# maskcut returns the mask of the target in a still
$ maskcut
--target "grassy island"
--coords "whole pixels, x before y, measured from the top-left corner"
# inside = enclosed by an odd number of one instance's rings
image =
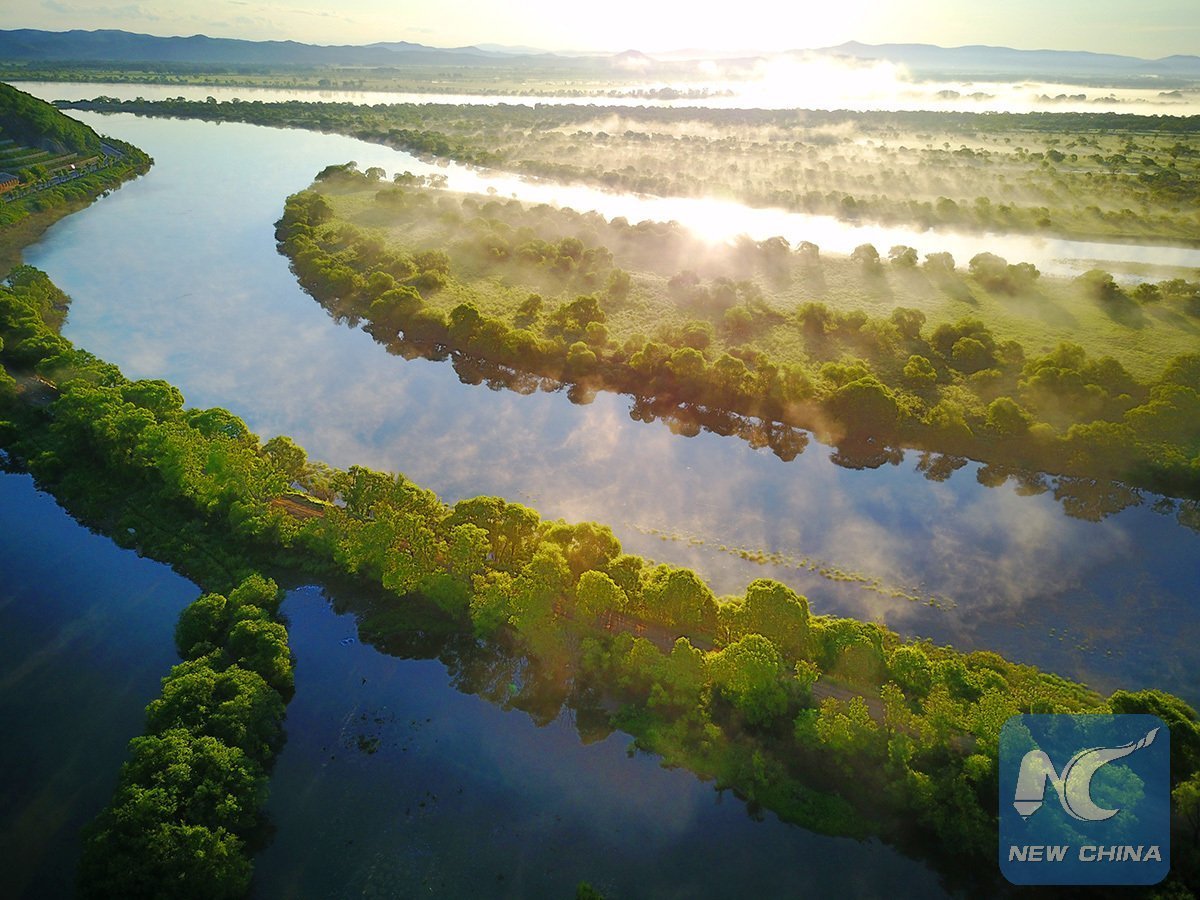
[[[387,184],[381,171],[333,165],[320,174],[316,188],[289,198],[276,234],[303,285],[338,317],[364,322],[375,338],[401,353],[450,354],[478,375],[528,391],[541,379],[570,384],[580,397],[599,389],[632,394],[639,417],[659,415],[740,434],[789,458],[805,448],[804,428],[837,447],[839,461],[858,466],[883,464],[902,446],[946,455],[952,469],[969,457],[988,463],[983,477],[999,484],[1018,472],[1050,472],[1103,488],[1107,501],[1081,493],[1079,507],[1093,517],[1120,505],[1132,485],[1180,497],[1200,497],[1200,355],[1194,352],[1200,318],[1200,282],[1173,280],[1127,291],[1098,269],[1073,280],[1042,277],[1035,267],[982,252],[965,264],[941,252],[919,260],[912,248],[860,246],[850,258],[825,257],[813,243],[792,247],[781,238],[712,247],[673,224],[626,221],[496,198],[447,194],[403,173]]]

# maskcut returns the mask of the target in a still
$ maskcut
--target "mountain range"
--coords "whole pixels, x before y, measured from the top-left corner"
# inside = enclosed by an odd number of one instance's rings
[[[1200,78],[1200,56],[1178,55],[1155,59],[1080,51],[1028,50],[980,45],[946,48],[928,44],[867,44],[851,42],[831,47],[775,53],[747,52],[734,61],[727,54],[693,50],[645,54],[632,50],[609,54],[553,53],[530,47],[487,44],[450,48],[439,48],[406,41],[330,46],[284,41],[253,41],[200,35],[163,37],[112,30],[52,32],[30,29],[0,30],[0,60],[35,63],[144,63],[209,66],[229,65],[344,66],[480,65],[582,67],[610,64],[618,67],[635,55],[642,62],[676,68],[691,60],[713,59],[750,63],[772,56],[826,56],[864,60],[881,60],[903,65],[919,75],[998,75],[1023,78],[1119,76],[1123,78],[1153,77]]]

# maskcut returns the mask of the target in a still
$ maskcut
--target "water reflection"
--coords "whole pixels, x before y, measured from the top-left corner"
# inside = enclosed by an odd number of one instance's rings
[[[29,476],[0,473],[0,736],[0,843],[5,897],[70,897],[80,848],[79,829],[102,809],[112,794],[129,739],[142,732],[144,706],[159,693],[160,678],[176,660],[172,637],[178,612],[196,595],[196,588],[162,564],[143,559],[80,526],[47,495],[36,491]]]
[[[993,650],[1107,687],[1158,685],[1200,701],[1195,585],[1200,583],[1200,536],[1147,507],[1127,509],[1095,522],[1065,516],[1053,490],[1039,493],[1031,480],[1002,479],[999,470],[893,455],[876,468],[853,470],[831,464],[829,449],[813,445],[787,463],[770,451],[704,431],[689,440],[630,418],[627,399],[601,393],[588,405],[573,404],[564,392],[524,394],[463,384],[451,364],[390,356],[365,333],[337,325],[299,287],[275,248],[272,227],[284,199],[332,159],[419,170],[408,156],[338,136],[233,125],[84,115],[87,122],[143,147],[158,160],[151,174],[54,227],[25,255],[74,297],[67,336],[136,377],[162,377],[179,384],[192,404],[227,406],[264,436],[290,433],[316,457],[340,466],[357,463],[401,471],[450,500],[485,492],[528,502],[548,516],[610,522],[629,550],[695,567],[721,592],[740,591],[752,577],[776,576],[809,595],[815,609],[881,619],[907,633]],[[939,601],[929,607],[788,564],[803,558]],[[1094,511],[1113,501],[1083,484],[1063,484],[1056,489]],[[739,548],[779,555],[757,562],[730,551]]]
[[[1094,268],[1115,269],[1122,284],[1192,274],[1200,265],[1200,248],[1156,244],[1089,241],[1017,234],[973,233],[865,223],[855,224],[834,217],[752,207],[719,198],[663,197],[604,190],[580,184],[566,184],[449,163],[420,161],[405,153],[354,141],[354,158],[362,169],[378,165],[390,173],[408,170],[416,174],[445,174],[450,189],[470,193],[490,193],[581,210],[595,210],[609,219],[623,217],[630,221],[677,221],[705,239],[721,243],[745,234],[759,241],[780,235],[794,245],[809,240],[827,252],[848,255],[859,245],[870,242],[882,250],[897,245],[912,246],[920,255],[948,251],[961,264],[981,252],[995,253],[1013,262],[1029,262],[1050,275],[1075,276]],[[89,100],[100,89],[122,87],[114,85],[89,85]],[[329,156],[317,168],[347,160]],[[43,94],[54,85],[32,85]],[[88,122],[104,122],[90,117]],[[103,132],[103,124],[93,125]]]
[[[753,822],[744,804],[681,770],[664,770],[652,756],[626,754],[628,736],[593,729],[585,708],[558,713],[559,698],[540,698],[506,656],[428,632],[429,623],[395,635],[383,653],[360,643],[343,643],[358,633],[349,609],[370,616],[361,603],[340,595],[335,613],[317,589],[293,591],[283,605],[297,657],[297,692],[288,713],[289,740],[274,769],[269,810],[277,828],[273,843],[256,859],[256,895],[272,897],[394,895],[401,884],[406,892],[448,897],[568,896],[585,879],[609,896],[862,896],[933,897],[946,895],[931,870],[881,844],[822,836],[781,824],[772,814]]]

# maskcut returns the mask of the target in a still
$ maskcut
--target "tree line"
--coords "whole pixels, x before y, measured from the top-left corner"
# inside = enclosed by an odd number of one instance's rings
[[[666,286],[686,313],[707,313],[656,337],[610,338],[607,318],[630,291],[630,274],[614,264],[612,251],[571,237],[552,245],[498,219],[468,218],[480,209],[449,197],[438,201],[388,185],[376,193],[376,204],[416,221],[462,222],[469,234],[457,268],[443,249],[409,250],[337,218],[328,199],[315,190],[289,197],[276,235],[306,291],[341,315],[364,319],[378,341],[422,344],[529,373],[672,404],[716,409],[809,429],[828,442],[853,450],[900,446],[972,457],[997,466],[1119,482],[1179,497],[1200,498],[1200,354],[1179,354],[1151,383],[1140,382],[1112,357],[1094,357],[1078,344],[1063,342],[1046,354],[1030,355],[1018,341],[1001,339],[980,319],[969,317],[928,329],[923,312],[899,306],[886,318],[805,301],[790,316],[763,302],[755,284],[717,277],[706,285],[694,272],[681,273]],[[517,285],[544,282],[545,269],[557,270],[559,288],[595,288],[554,304],[533,293],[511,318],[480,301],[466,300],[447,310],[435,297],[458,293],[459,280],[489,272],[511,275]],[[967,274],[986,291],[1022,291],[1041,276],[1035,267],[982,252],[970,261]],[[819,250],[812,244],[792,250],[781,237],[734,247],[766,273],[780,265],[819,265]],[[755,342],[767,328],[784,327],[816,362],[779,361]],[[865,280],[879,276],[884,264],[876,248],[863,244],[852,256]],[[956,282],[955,261],[945,253],[929,255],[924,266],[930,278]],[[1099,302],[1132,301],[1122,292],[1100,297],[1091,274],[1078,287]],[[649,234],[646,224],[610,223],[606,228],[635,240]],[[1165,281],[1156,296],[1168,290],[1194,315],[1191,289]],[[889,265],[915,267],[915,251],[897,246]],[[373,183],[367,175],[339,169],[326,178]],[[716,328],[728,339],[724,351],[710,348]],[[496,213],[521,215],[515,200]],[[589,261],[583,269],[571,269],[575,259]],[[676,238],[668,227],[661,240]]]
[[[1195,138],[1200,116],[1145,116],[1111,113],[1046,113],[866,112],[807,110],[733,110],[556,105],[353,104],[230,102],[116,100],[100,97],[71,107],[334,131],[418,154],[563,181],[663,196],[731,197],[753,206],[832,216],[847,221],[961,230],[1048,233],[1076,238],[1117,237],[1195,242],[1198,187]]]
[[[196,898],[202,900],[228,900],[246,895],[252,876],[251,852],[266,840],[261,809],[266,799],[269,768],[282,743],[284,708],[293,691],[292,663],[285,626],[277,619],[281,594],[274,582],[253,574],[226,595],[207,592],[181,612],[174,638],[183,661],[162,680],[162,693],[146,709],[146,735],[133,739],[110,805],[85,830],[78,885],[82,896],[100,898]]]
[[[880,624],[814,614],[806,599],[775,580],[756,580],[736,597],[717,597],[693,571],[626,554],[607,526],[542,520],[532,509],[494,497],[475,497],[449,505],[399,474],[316,465],[287,437],[262,441],[226,410],[187,408],[179,391],[160,381],[135,381],[56,334],[53,310],[64,299],[43,273],[26,267],[14,271],[0,289],[0,443],[44,485],[118,534],[200,578],[211,590],[182,615],[176,636],[184,661],[165,681],[113,801],[90,837],[88,871],[102,871],[109,850],[143,854],[133,877],[172,878],[197,865],[193,849],[212,850],[198,884],[238,890],[247,875],[241,857],[259,797],[258,767],[276,747],[278,717],[292,680],[286,637],[275,621],[275,588],[261,579],[243,580],[264,563],[297,565],[326,576],[351,576],[383,592],[370,624],[382,641],[418,612],[444,623],[420,633],[452,635],[514,661],[522,691],[562,703],[611,698],[620,709],[612,722],[670,762],[687,766],[792,821],[840,834],[920,835],[972,865],[994,854],[997,739],[1002,722],[1016,712],[1154,712],[1171,724],[1173,777],[1182,824],[1200,780],[1200,720],[1186,702],[1156,690],[1099,695],[1083,686],[982,650],[969,653],[907,640]],[[1197,885],[1194,847],[1181,832],[1172,878],[1180,885]],[[226,708],[220,699],[245,698]]]

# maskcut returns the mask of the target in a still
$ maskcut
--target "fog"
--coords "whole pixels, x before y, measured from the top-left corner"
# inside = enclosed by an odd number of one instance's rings
[[[118,98],[155,100],[173,98],[283,102],[291,100],[366,104],[395,103],[506,104],[532,106],[537,104],[566,105],[592,103],[608,106],[650,106],[686,108],[838,109],[859,110],[934,110],[988,112],[1119,112],[1181,116],[1200,114],[1200,87],[1180,89],[1153,84],[1143,88],[1084,86],[1059,82],[928,80],[916,79],[905,67],[885,62],[855,62],[816,57],[809,59],[780,59],[760,64],[748,76],[732,77],[715,61],[701,80],[684,82],[652,81],[593,89],[584,96],[556,96],[544,92],[484,94],[333,89],[307,89],[69,82],[10,82],[20,89],[45,100],[83,100],[103,95]],[[676,98],[652,95],[667,89],[685,94]]]

